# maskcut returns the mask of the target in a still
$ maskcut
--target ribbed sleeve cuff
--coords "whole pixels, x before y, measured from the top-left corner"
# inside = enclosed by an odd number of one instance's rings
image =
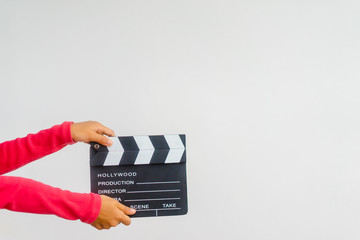
[[[63,140],[64,138],[65,144],[70,145],[75,143],[77,142],[73,140],[71,134],[71,125],[75,122],[70,121],[66,121],[61,124],[61,133]]]
[[[89,215],[87,215],[83,218],[85,219],[80,219],[82,222],[90,224],[94,222],[97,218],[100,212],[101,206],[101,199],[100,195],[92,193],[90,193],[91,199],[92,197],[92,202],[91,207],[89,210]]]

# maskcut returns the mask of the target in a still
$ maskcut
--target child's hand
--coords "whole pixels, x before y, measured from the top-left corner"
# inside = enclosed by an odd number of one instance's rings
[[[101,202],[102,200],[100,212],[97,218],[91,225],[99,230],[106,229],[117,226],[119,223],[123,223],[125,225],[130,225],[131,221],[128,215],[132,215],[137,211],[135,210],[123,205],[117,201],[116,200],[104,195],[101,195]]]
[[[110,129],[95,121],[86,121],[88,122],[83,122],[75,123],[71,124],[71,135],[73,140],[77,142],[85,142],[87,143],[92,141],[97,142],[101,144],[107,146],[111,146],[112,144],[112,140],[107,137],[102,134],[104,134],[108,136],[115,136],[114,132]]]

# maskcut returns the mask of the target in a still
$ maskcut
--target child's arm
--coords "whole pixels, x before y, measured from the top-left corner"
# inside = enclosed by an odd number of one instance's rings
[[[11,141],[7,141],[0,144],[0,174],[3,174],[20,167],[30,162],[52,153],[61,149],[67,145],[75,143],[71,136],[70,127],[73,122],[65,122],[60,125],[56,125],[49,129],[43,130],[35,134],[29,134],[25,137],[16,139]]]
[[[121,204],[117,201],[109,197],[92,193],[77,193],[57,188],[29,179],[19,177],[5,176],[0,176],[0,209],[7,209],[13,211],[41,214],[52,214],[66,219],[73,220],[79,219],[83,222],[90,224],[98,229],[108,229],[122,223],[129,226],[131,220],[127,215],[135,214],[135,210]]]
[[[0,209],[4,208],[15,211],[45,214],[53,214],[66,219],[79,219],[84,222],[89,223],[97,229],[108,229],[121,223],[129,225],[131,221],[127,215],[135,214],[135,210],[129,208],[121,204],[117,201],[109,197],[92,193],[88,194],[82,193],[76,193],[56,188],[28,179],[17,177],[0,176]],[[24,138],[20,138],[0,144],[0,174],[4,173],[63,148],[65,146],[79,141],[86,142],[95,141],[107,146],[113,145],[111,140],[102,134],[115,137],[114,132],[110,129],[97,122],[91,121],[79,123],[65,122],[61,125],[57,125],[47,130],[43,130],[36,134],[30,134]]]
[[[60,189],[29,179],[18,177],[4,176],[0,176],[0,208],[2,208],[14,211],[43,214],[53,214],[66,219],[73,220],[80,219],[81,221],[89,224],[95,221],[99,213],[101,204],[101,199],[99,195],[91,193],[76,193]]]
[[[79,141],[84,142],[95,141],[107,146],[110,146],[112,143],[110,139],[102,135],[114,136],[113,131],[97,122],[90,121],[88,122],[77,123],[69,122],[65,122],[60,125],[56,125],[48,129],[43,130],[35,134],[29,134],[25,137],[5,142],[0,144],[0,174],[3,174],[20,167],[28,163],[50,154],[59,150],[68,145]]]

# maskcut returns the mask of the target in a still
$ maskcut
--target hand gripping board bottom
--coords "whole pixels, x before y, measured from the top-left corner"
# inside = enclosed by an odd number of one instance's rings
[[[186,150],[185,135],[155,135],[153,136],[138,136],[112,137],[113,145],[109,147],[93,142],[91,143],[90,152],[90,160],[91,192],[109,196],[116,199],[121,203],[137,210],[136,214],[130,217],[149,217],[179,215],[183,215],[187,213],[186,160]]]

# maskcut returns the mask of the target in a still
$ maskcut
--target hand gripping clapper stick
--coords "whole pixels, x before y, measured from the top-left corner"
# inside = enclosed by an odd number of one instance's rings
[[[154,136],[138,136],[112,137],[113,145],[109,147],[93,142],[91,143],[90,152],[90,160],[91,192],[105,195],[114,198],[124,205],[131,207],[137,210],[136,214],[131,217],[148,217],[159,216],[182,215],[187,213],[186,162],[186,152],[185,135],[158,135]]]

